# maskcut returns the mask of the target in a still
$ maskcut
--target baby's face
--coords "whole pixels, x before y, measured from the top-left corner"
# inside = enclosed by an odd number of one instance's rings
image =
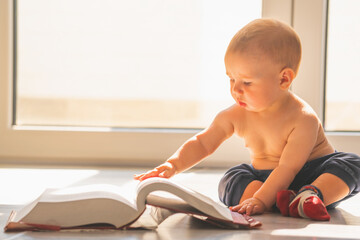
[[[231,94],[237,104],[249,111],[259,112],[265,110],[273,105],[277,99],[281,96],[282,91],[280,87],[280,77],[281,67],[276,64],[273,64],[268,58],[260,59],[256,59],[250,56],[233,53],[228,53],[225,58],[226,72],[230,79]]]

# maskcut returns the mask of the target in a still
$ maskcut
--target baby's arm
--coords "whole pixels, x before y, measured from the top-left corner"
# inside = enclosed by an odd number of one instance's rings
[[[261,213],[267,209],[271,209],[276,200],[276,195],[278,191],[287,189],[299,171],[307,161],[315,145],[317,138],[319,127],[319,122],[315,116],[307,115],[297,124],[289,136],[287,143],[283,150],[278,166],[273,171],[258,191],[254,194],[252,199],[248,199],[234,208],[234,210],[242,213],[253,214]]]
[[[206,129],[188,140],[165,162],[152,170],[145,173],[134,176],[134,179],[141,181],[151,177],[160,177],[169,178],[176,174],[184,171],[190,168],[215,151],[221,143],[232,135],[234,131],[234,127],[232,121],[232,117],[231,109],[228,109],[219,113],[215,118],[211,125]]]

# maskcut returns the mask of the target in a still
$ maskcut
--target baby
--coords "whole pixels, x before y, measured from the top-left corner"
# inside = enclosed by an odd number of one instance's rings
[[[308,218],[316,220],[330,220],[327,209],[335,207],[339,202],[356,194],[360,189],[360,157],[354,154],[339,152],[328,142],[320,121],[311,107],[288,89],[297,74],[301,57],[301,44],[298,36],[292,28],[282,22],[271,19],[258,19],[249,23],[234,36],[227,49],[225,56],[226,73],[230,80],[230,90],[235,104],[220,112],[215,118],[210,126],[184,143],[166,162],[148,172],[133,176],[137,181],[152,177],[161,177],[168,178],[190,168],[215,151],[220,144],[235,133],[244,139],[247,147],[251,153],[251,164],[241,164],[228,170],[219,183],[219,199],[233,211],[250,215],[263,213],[276,206],[283,215]]]

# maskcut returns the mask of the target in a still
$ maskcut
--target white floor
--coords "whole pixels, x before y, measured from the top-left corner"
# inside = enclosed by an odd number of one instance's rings
[[[166,220],[155,230],[98,231],[84,232],[34,232],[8,233],[0,232],[0,239],[8,240],[27,239],[96,239],[148,239],[152,240],[159,239],[285,239],[360,239],[360,195],[341,203],[338,208],[330,212],[332,221],[326,222],[318,222],[309,220],[284,217],[276,213],[269,213],[254,217],[264,223],[260,229],[252,230],[228,230],[216,228],[208,224],[182,214],[177,214]],[[47,187],[60,187],[98,183],[108,183],[121,185],[127,183],[132,183],[132,174],[144,171],[140,169],[101,169],[27,168],[10,168],[0,167],[0,227],[3,229],[10,212],[37,197]],[[188,186],[217,200],[217,184],[225,169],[213,170],[200,169],[175,176],[174,180]]]

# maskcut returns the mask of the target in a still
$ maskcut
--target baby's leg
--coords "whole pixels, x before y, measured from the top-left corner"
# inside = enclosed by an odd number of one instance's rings
[[[252,197],[254,193],[258,190],[271,172],[271,170],[258,170],[254,169],[251,165],[247,164],[243,164],[236,166],[229,169],[220,180],[218,188],[219,198],[225,205],[230,206],[235,206],[244,200]]]
[[[289,215],[297,217],[301,215],[305,217],[311,215],[310,218],[320,220],[328,220],[330,217],[327,212],[327,208],[336,206],[336,204],[343,200],[353,196],[360,192],[360,157],[354,153],[337,152],[324,156],[306,163],[303,169],[301,169],[296,178],[297,180],[292,183],[292,188],[297,189],[303,183],[310,184],[302,187],[296,195],[289,190],[284,190],[277,193],[277,204],[284,215]],[[314,175],[318,176],[314,181],[307,178]],[[288,210],[287,207],[287,202],[290,202]],[[304,214],[306,212],[309,214]]]
[[[327,206],[342,199],[348,195],[350,190],[346,183],[338,177],[332,174],[328,173],[324,173],[317,178],[311,185],[307,185],[301,188],[299,192],[289,206],[289,212],[290,216],[296,217],[300,217],[309,218],[316,220],[329,220],[330,216],[327,211],[326,206]]]
[[[263,183],[263,182],[257,180],[253,180],[255,181],[250,182],[245,189],[243,194],[239,202],[239,204],[243,202],[245,200],[249,198],[253,197],[254,194],[259,190]]]
[[[321,190],[323,197],[323,203],[327,206],[342,199],[348,195],[350,190],[348,186],[343,180],[336,176],[332,174],[328,173],[321,174],[312,184]]]

